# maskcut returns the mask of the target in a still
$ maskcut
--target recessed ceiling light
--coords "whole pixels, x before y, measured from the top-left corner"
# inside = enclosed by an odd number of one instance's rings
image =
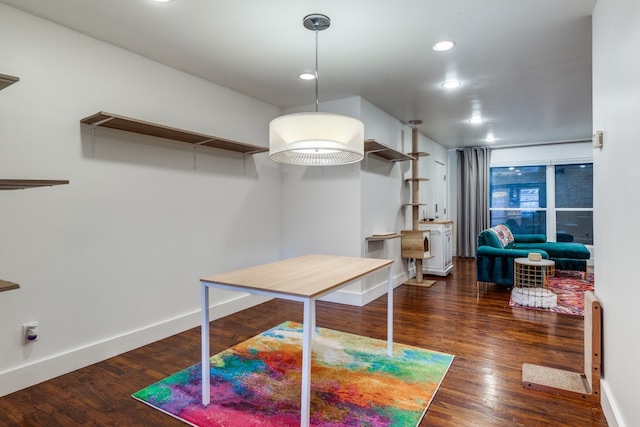
[[[314,73],[310,73],[306,72],[304,73],[302,73],[299,75],[300,79],[307,80],[313,80],[316,78]]]
[[[480,116],[473,116],[472,118],[467,121],[472,124],[479,124],[483,122],[485,120]]]
[[[491,133],[488,133],[486,138],[485,141],[491,143],[496,141],[496,139],[493,133],[489,132]]]
[[[452,41],[442,41],[437,43],[433,46],[433,50],[438,51],[445,51],[449,50],[454,47],[455,43]]]
[[[461,82],[459,81],[454,80],[451,80],[444,82],[441,86],[444,88],[450,89],[459,87],[460,85],[461,87]]]

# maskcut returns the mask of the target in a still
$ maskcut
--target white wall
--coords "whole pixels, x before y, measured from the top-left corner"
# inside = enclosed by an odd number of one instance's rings
[[[281,258],[282,212],[280,168],[263,153],[244,160],[239,154],[202,147],[193,171],[191,147],[187,145],[113,130],[98,129],[95,157],[91,157],[88,127],[78,121],[101,110],[266,147],[269,121],[281,112],[276,108],[47,22],[0,4],[2,73],[18,76],[22,80],[0,92],[0,178],[69,179],[70,185],[36,189],[0,192],[2,235],[0,242],[0,278],[21,284],[21,289],[0,293],[0,391],[2,395],[197,325],[199,321],[199,277]],[[212,303],[221,305],[214,310],[214,318],[259,300],[215,291]],[[40,339],[26,347],[21,344],[21,324],[36,320],[40,322]],[[192,354],[185,359],[199,360],[199,355]]]
[[[408,202],[407,195],[408,184],[404,182],[404,174],[411,166],[410,162],[390,162],[370,153],[361,164],[361,223],[359,239],[361,246],[361,254],[366,257],[394,259],[393,274],[397,285],[408,279],[405,261],[401,257],[400,248],[401,242],[399,238],[381,241],[366,241],[366,237],[381,232],[397,232],[406,228],[407,212],[410,225],[411,215],[402,204]],[[410,130],[399,121],[365,100],[361,100],[362,119],[365,125],[365,139],[373,139],[400,152],[409,152],[404,147],[404,140],[410,137]],[[360,290],[366,303],[385,292],[386,273],[382,271],[368,277],[362,281]]]
[[[562,163],[572,163],[591,162],[593,158],[592,142],[581,142],[533,146],[518,148],[495,149],[491,151],[491,167],[517,166],[534,165],[546,165]]]
[[[362,228],[362,241],[363,253],[369,251],[367,247],[384,246],[380,244],[365,244],[364,237],[377,233],[388,231],[398,231],[406,227],[405,209],[402,204],[407,203],[406,194],[408,186],[403,181],[405,172],[410,170],[411,162],[390,162],[370,153],[362,164],[362,186],[361,190],[362,210],[361,214]],[[378,142],[401,152],[408,152],[404,146],[404,140],[410,137],[410,130],[399,121],[363,99],[362,103],[363,117],[365,124],[365,139],[374,139]],[[397,242],[384,242],[390,246]]]
[[[593,82],[594,130],[604,131],[604,144],[602,149],[594,150],[594,213],[595,242],[598,252],[596,271],[596,295],[600,299],[603,311],[603,359],[602,404],[610,426],[640,426],[637,385],[640,381],[640,343],[637,326],[640,322],[640,311],[637,306],[640,298],[636,267],[640,233],[637,224],[640,195],[636,188],[640,178],[638,163],[640,157],[639,130],[637,118],[640,114],[640,30],[640,2],[623,0],[598,0],[593,15]]]
[[[283,254],[285,258],[312,253],[327,253],[348,256],[360,256],[360,164],[320,167],[306,167],[283,165],[282,185],[283,199],[282,219],[283,241]],[[348,98],[344,100],[322,103],[320,111],[324,111],[347,115],[360,119],[360,98]],[[310,111],[312,107],[299,107],[285,112]]]
[[[304,167],[287,165],[283,165],[283,217],[283,254],[285,258],[311,253],[325,253],[348,256],[360,256],[360,172],[359,165],[351,165],[324,167]]]

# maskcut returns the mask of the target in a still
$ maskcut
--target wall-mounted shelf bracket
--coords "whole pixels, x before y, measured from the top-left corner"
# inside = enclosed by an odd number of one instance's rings
[[[90,124],[89,127],[91,135],[91,157],[93,158],[95,154],[95,136],[96,128],[101,125],[112,120],[113,120],[114,117],[109,117],[104,119]]]
[[[251,153],[243,153],[243,175],[246,175],[246,161],[250,154]]]
[[[366,151],[365,154],[365,170],[368,170],[369,160],[370,154],[372,154],[376,155],[376,153],[384,151],[385,150],[374,150],[370,151]],[[392,167],[394,163],[394,162],[389,161],[390,168],[391,167]]]
[[[203,141],[199,142],[193,144],[193,169],[196,170],[196,164],[197,150],[197,146],[203,145],[215,140],[212,137],[211,139],[207,139]]]

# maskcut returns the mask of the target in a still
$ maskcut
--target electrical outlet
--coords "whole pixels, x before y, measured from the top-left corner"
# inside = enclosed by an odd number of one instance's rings
[[[37,341],[38,337],[38,321],[27,323],[22,325],[22,335],[24,344],[28,344]]]

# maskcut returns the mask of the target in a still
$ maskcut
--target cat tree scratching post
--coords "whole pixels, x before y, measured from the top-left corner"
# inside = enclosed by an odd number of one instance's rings
[[[411,162],[412,166],[412,177],[406,181],[411,182],[412,196],[410,205],[412,212],[412,230],[405,230],[401,231],[402,236],[401,247],[401,257],[407,259],[415,258],[416,270],[416,275],[415,284],[421,285],[423,281],[423,260],[432,257],[429,248],[429,230],[420,230],[419,223],[419,218],[420,206],[424,205],[419,202],[419,182],[427,180],[419,177],[419,157],[429,155],[418,150],[418,140],[419,138],[417,126],[423,122],[420,120],[413,120],[409,122],[412,126],[412,152],[408,153],[414,158]]]

